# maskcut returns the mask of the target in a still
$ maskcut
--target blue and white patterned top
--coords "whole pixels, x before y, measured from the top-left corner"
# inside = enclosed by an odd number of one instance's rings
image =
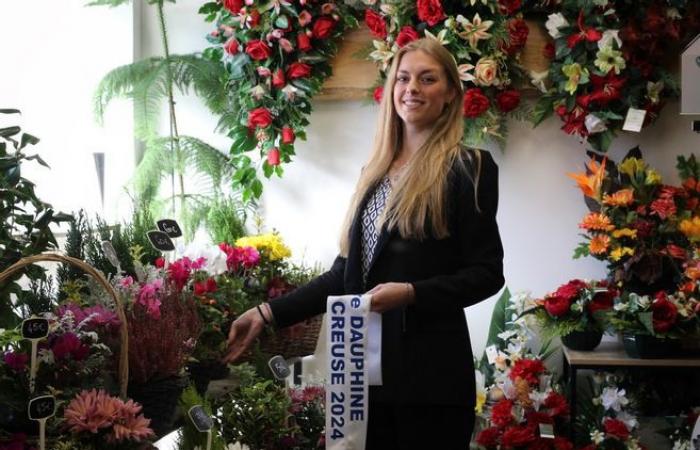
[[[362,212],[361,219],[361,230],[362,238],[361,242],[362,254],[362,266],[363,284],[366,283],[366,279],[372,262],[381,227],[379,225],[378,221],[383,212],[392,189],[392,185],[389,176],[385,176],[380,182],[368,200]]]

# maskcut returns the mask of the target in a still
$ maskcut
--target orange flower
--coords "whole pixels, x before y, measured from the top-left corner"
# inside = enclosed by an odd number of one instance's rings
[[[605,174],[605,165],[608,157],[605,157],[600,165],[593,159],[587,163],[588,169],[586,173],[570,173],[566,175],[573,179],[574,179],[584,195],[600,201],[601,194],[600,190]]]
[[[609,218],[604,214],[595,212],[591,212],[585,216],[583,220],[579,225],[579,227],[590,231],[594,230],[605,231],[612,231],[615,227],[611,223]]]
[[[689,265],[686,269],[685,272],[685,276],[691,280],[695,281],[700,280],[700,264],[696,263],[693,263],[693,265]]]
[[[599,234],[594,236],[591,240],[589,244],[589,250],[591,254],[602,254],[606,252],[609,246],[610,242],[610,237],[603,234]]]
[[[633,190],[628,188],[619,190],[611,195],[605,195],[603,199],[603,204],[611,206],[626,206],[630,205],[633,201]]]

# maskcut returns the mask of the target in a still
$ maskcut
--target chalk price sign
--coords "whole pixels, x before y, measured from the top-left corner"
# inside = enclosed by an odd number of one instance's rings
[[[31,420],[44,420],[51,417],[55,414],[56,402],[53,396],[48,395],[34,398],[35,399],[30,400],[28,407],[28,415]]]
[[[163,219],[158,221],[157,222],[157,226],[159,230],[165,233],[172,238],[177,238],[183,235],[181,229],[176,221],[171,219]]]
[[[47,319],[39,318],[30,318],[24,320],[22,324],[22,330],[21,328],[22,337],[26,339],[43,339],[47,337],[49,332],[49,323]]]
[[[207,432],[211,430],[213,426],[213,421],[210,416],[204,409],[201,405],[196,405],[189,408],[188,414],[191,420],[198,431],[203,432]]]
[[[152,230],[147,232],[147,236],[152,246],[156,249],[160,251],[171,251],[175,250],[174,244],[169,236],[165,232],[157,230]]]

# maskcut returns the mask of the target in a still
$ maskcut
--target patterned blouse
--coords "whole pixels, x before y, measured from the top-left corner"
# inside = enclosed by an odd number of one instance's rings
[[[362,240],[361,244],[362,252],[362,266],[363,284],[366,283],[366,279],[373,259],[376,246],[381,228],[378,222],[386,205],[387,199],[391,193],[392,187],[391,181],[389,176],[385,176],[380,182],[375,190],[369,198],[362,212],[361,219],[361,226]]]

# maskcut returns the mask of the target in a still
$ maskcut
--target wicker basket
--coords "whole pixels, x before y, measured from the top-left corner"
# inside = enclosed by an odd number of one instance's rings
[[[79,268],[91,276],[104,288],[114,301],[117,315],[120,321],[120,332],[121,348],[119,357],[118,376],[120,387],[120,395],[123,399],[127,399],[128,375],[128,331],[126,317],[123,305],[118,294],[101,273],[91,266],[79,259],[55,253],[45,253],[37,255],[23,258],[0,273],[0,284],[19,270],[30,265],[41,262],[57,262],[69,264]]]
[[[299,357],[310,355],[315,352],[323,316],[318,314],[317,316],[295,325],[260,337],[260,344],[261,350],[267,353],[275,355],[281,355],[286,358]]]

